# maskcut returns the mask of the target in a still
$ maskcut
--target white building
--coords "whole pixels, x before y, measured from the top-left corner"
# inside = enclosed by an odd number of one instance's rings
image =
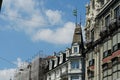
[[[85,68],[84,63],[85,65],[83,50],[84,50],[83,41],[82,34],[82,30],[80,25],[77,25],[74,32],[72,46],[71,44],[71,49],[69,48],[67,48],[64,52],[60,52],[57,56],[55,53],[54,57],[52,57],[49,61],[49,70],[47,74],[47,80],[84,80],[84,76]]]

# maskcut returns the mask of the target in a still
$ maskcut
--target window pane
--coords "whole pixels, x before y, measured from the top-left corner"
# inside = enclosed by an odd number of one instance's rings
[[[104,45],[104,53],[107,49],[107,42],[105,42]]]
[[[117,35],[113,36],[113,47],[116,43],[117,45]]]
[[[74,69],[78,69],[79,67],[79,61],[75,60],[77,61],[71,61],[71,68]]]
[[[108,69],[108,75],[111,75],[112,73],[112,69]]]
[[[120,62],[118,65],[118,70],[120,70]]]
[[[113,66],[113,72],[117,71],[117,66]]]
[[[120,78],[120,70],[118,73],[118,78]]]
[[[113,73],[113,77],[112,75],[113,79],[113,80],[117,79],[117,72]]]
[[[103,73],[103,77],[107,76],[107,71],[106,69]]]
[[[105,26],[108,30],[108,27],[110,23],[110,15],[108,15],[105,19]]]
[[[74,47],[74,53],[77,53],[78,52],[77,47]]]
[[[108,50],[111,49],[111,40],[109,40],[108,43]]]
[[[108,80],[112,80],[112,76],[108,76]]]

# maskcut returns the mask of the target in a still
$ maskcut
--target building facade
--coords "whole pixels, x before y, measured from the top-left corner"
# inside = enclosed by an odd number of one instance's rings
[[[86,67],[85,76],[85,80],[120,80],[120,0],[90,0],[90,3],[86,5],[86,25],[85,29],[86,47],[86,51],[85,49],[86,57]]]
[[[54,58],[51,58],[49,61],[49,70],[47,74],[47,80],[84,80],[85,75],[84,71],[85,73],[85,67],[84,54],[82,53],[84,48],[83,44],[82,31],[82,30],[80,25],[76,25],[76,26],[73,37],[73,41],[71,47],[72,48],[67,48],[64,52],[60,52],[57,56],[55,53]]]
[[[27,63],[24,64],[26,65],[22,64],[21,67],[18,68],[14,76],[14,80],[46,80],[47,79],[45,73],[46,75],[46,73],[48,69],[48,64],[47,60],[48,62],[47,58],[42,58],[38,56],[38,57],[35,58],[31,61],[33,62]]]

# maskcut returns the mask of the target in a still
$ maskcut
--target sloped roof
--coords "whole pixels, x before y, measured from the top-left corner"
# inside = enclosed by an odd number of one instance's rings
[[[73,37],[73,42],[71,43],[81,43],[82,41],[82,30],[80,25],[78,24],[75,29]]]

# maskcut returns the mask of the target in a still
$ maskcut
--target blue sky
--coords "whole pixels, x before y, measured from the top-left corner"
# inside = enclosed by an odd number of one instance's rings
[[[82,20],[82,24],[84,27],[85,19],[85,4],[86,4],[90,1],[88,0],[3,0],[3,4],[2,9],[0,15],[0,57],[2,57],[10,61],[11,62],[17,62],[17,60],[18,58],[22,60],[23,61],[28,60],[28,58],[32,58],[34,56],[40,51],[42,50],[41,54],[42,53],[48,55],[52,55],[53,51],[54,52],[64,51],[66,48],[71,46],[72,39],[74,28],[75,17],[73,16],[72,12],[76,7],[78,11],[78,21],[80,17],[81,14]],[[0,66],[0,70],[13,68],[17,67],[5,61],[0,59]]]

